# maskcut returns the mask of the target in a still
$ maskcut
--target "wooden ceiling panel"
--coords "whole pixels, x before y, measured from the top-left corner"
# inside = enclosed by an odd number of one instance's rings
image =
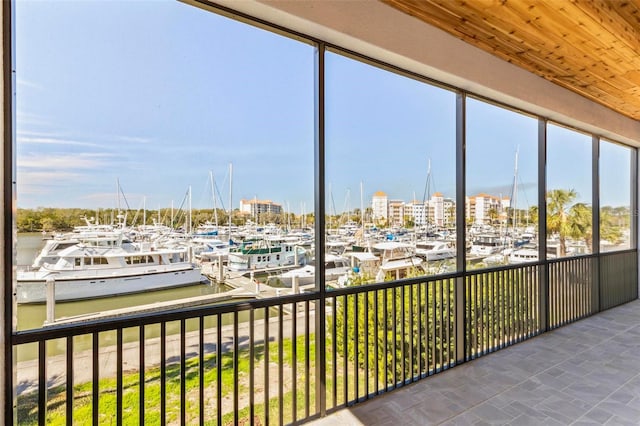
[[[640,99],[639,95],[640,75],[640,0],[380,0],[385,3],[449,33],[479,48],[555,83],[634,119],[640,120]]]

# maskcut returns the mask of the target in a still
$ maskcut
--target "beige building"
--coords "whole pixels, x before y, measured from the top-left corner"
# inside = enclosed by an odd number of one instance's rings
[[[264,213],[270,213],[278,215],[282,213],[282,206],[269,200],[261,200],[253,199],[249,200],[243,199],[240,202],[240,212],[244,214],[256,217]]]
[[[494,196],[484,193],[480,193],[466,198],[466,218],[468,222],[475,223],[489,224],[492,220],[492,213],[495,213],[495,220],[499,220],[505,211],[504,205],[509,206],[510,201],[508,197],[504,198]]]

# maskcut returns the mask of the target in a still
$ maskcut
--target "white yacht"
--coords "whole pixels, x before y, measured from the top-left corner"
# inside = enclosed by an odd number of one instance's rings
[[[538,249],[536,245],[524,245],[519,248],[514,250],[509,254],[508,259],[508,264],[519,264],[533,262],[538,262],[539,258],[539,254]]]
[[[239,246],[231,248],[228,255],[228,270],[233,271],[264,270],[269,269],[296,266],[303,266],[306,262],[306,254],[305,250],[295,244],[284,242],[278,242],[274,240],[259,239],[257,240],[246,240]]]
[[[416,243],[416,255],[428,261],[433,261],[449,259],[456,257],[456,251],[448,241],[430,240],[426,241],[420,241]]]
[[[302,267],[284,272],[275,277],[270,277],[267,283],[274,282],[280,286],[291,287],[294,277],[298,277],[298,282],[299,286],[313,284],[315,281],[315,265],[309,264]],[[346,257],[326,254],[324,259],[325,271],[325,281],[334,281],[348,273],[351,269],[350,262]]]
[[[487,234],[477,235],[473,240],[469,253],[472,256],[488,256],[499,252],[508,247],[506,238],[497,235]]]
[[[346,275],[339,278],[338,285],[342,287],[351,285],[358,280],[364,280],[364,282],[380,282],[405,278],[419,274],[426,274],[426,270],[424,266],[423,260],[415,255],[415,249],[411,244],[393,241],[387,241],[374,244],[369,248],[362,250],[345,252],[344,256],[348,256],[351,260],[352,267],[350,272]]]
[[[135,244],[122,239],[118,244],[114,244],[112,236],[77,243],[57,253],[54,263],[43,263],[38,271],[18,271],[17,276],[17,303],[37,303],[46,301],[46,283],[53,280],[55,288],[55,300],[66,301],[112,296],[187,285],[199,283],[205,280],[199,269],[189,262],[186,249],[177,249],[157,248],[149,244]]]
[[[395,280],[405,278],[417,272],[424,274],[423,260],[415,255],[415,250],[413,246],[407,243],[395,242],[383,242],[372,245],[372,253],[381,259],[381,263],[378,271],[376,275],[376,281]]]

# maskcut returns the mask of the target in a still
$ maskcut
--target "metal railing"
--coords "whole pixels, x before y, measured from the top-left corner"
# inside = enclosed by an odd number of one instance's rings
[[[41,329],[17,332],[11,336],[16,354],[35,346],[33,359],[17,363],[16,416],[18,424],[47,424],[56,420],[68,424],[112,422],[118,424],[284,424],[304,421],[384,393],[531,337],[549,330],[637,297],[637,251],[629,251],[560,259],[552,261],[389,282],[299,295],[93,321],[79,325],[56,325]],[[325,324],[319,324],[319,308],[325,310]]]
[[[599,273],[600,273],[599,282],[599,292],[600,310],[605,310],[638,298],[638,276],[637,253],[635,250],[622,252],[601,254],[600,258]]]
[[[539,300],[540,294],[539,265],[531,264],[474,272],[467,275],[465,282],[465,359],[469,360],[524,340],[540,333],[540,309]]]
[[[594,276],[598,260],[596,255],[572,257],[550,261],[548,265],[549,289],[549,319],[548,323],[550,330],[593,314],[598,311],[597,300],[597,280]]]

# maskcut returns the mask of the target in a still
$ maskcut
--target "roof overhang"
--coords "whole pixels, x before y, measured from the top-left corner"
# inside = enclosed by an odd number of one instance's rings
[[[216,4],[307,35],[426,77],[464,90],[472,94],[488,98],[566,125],[571,126],[614,140],[640,147],[640,121],[625,115],[474,46],[438,28],[384,3],[364,0],[340,1],[309,1],[217,0]],[[195,0],[188,0],[192,4],[203,5]]]

